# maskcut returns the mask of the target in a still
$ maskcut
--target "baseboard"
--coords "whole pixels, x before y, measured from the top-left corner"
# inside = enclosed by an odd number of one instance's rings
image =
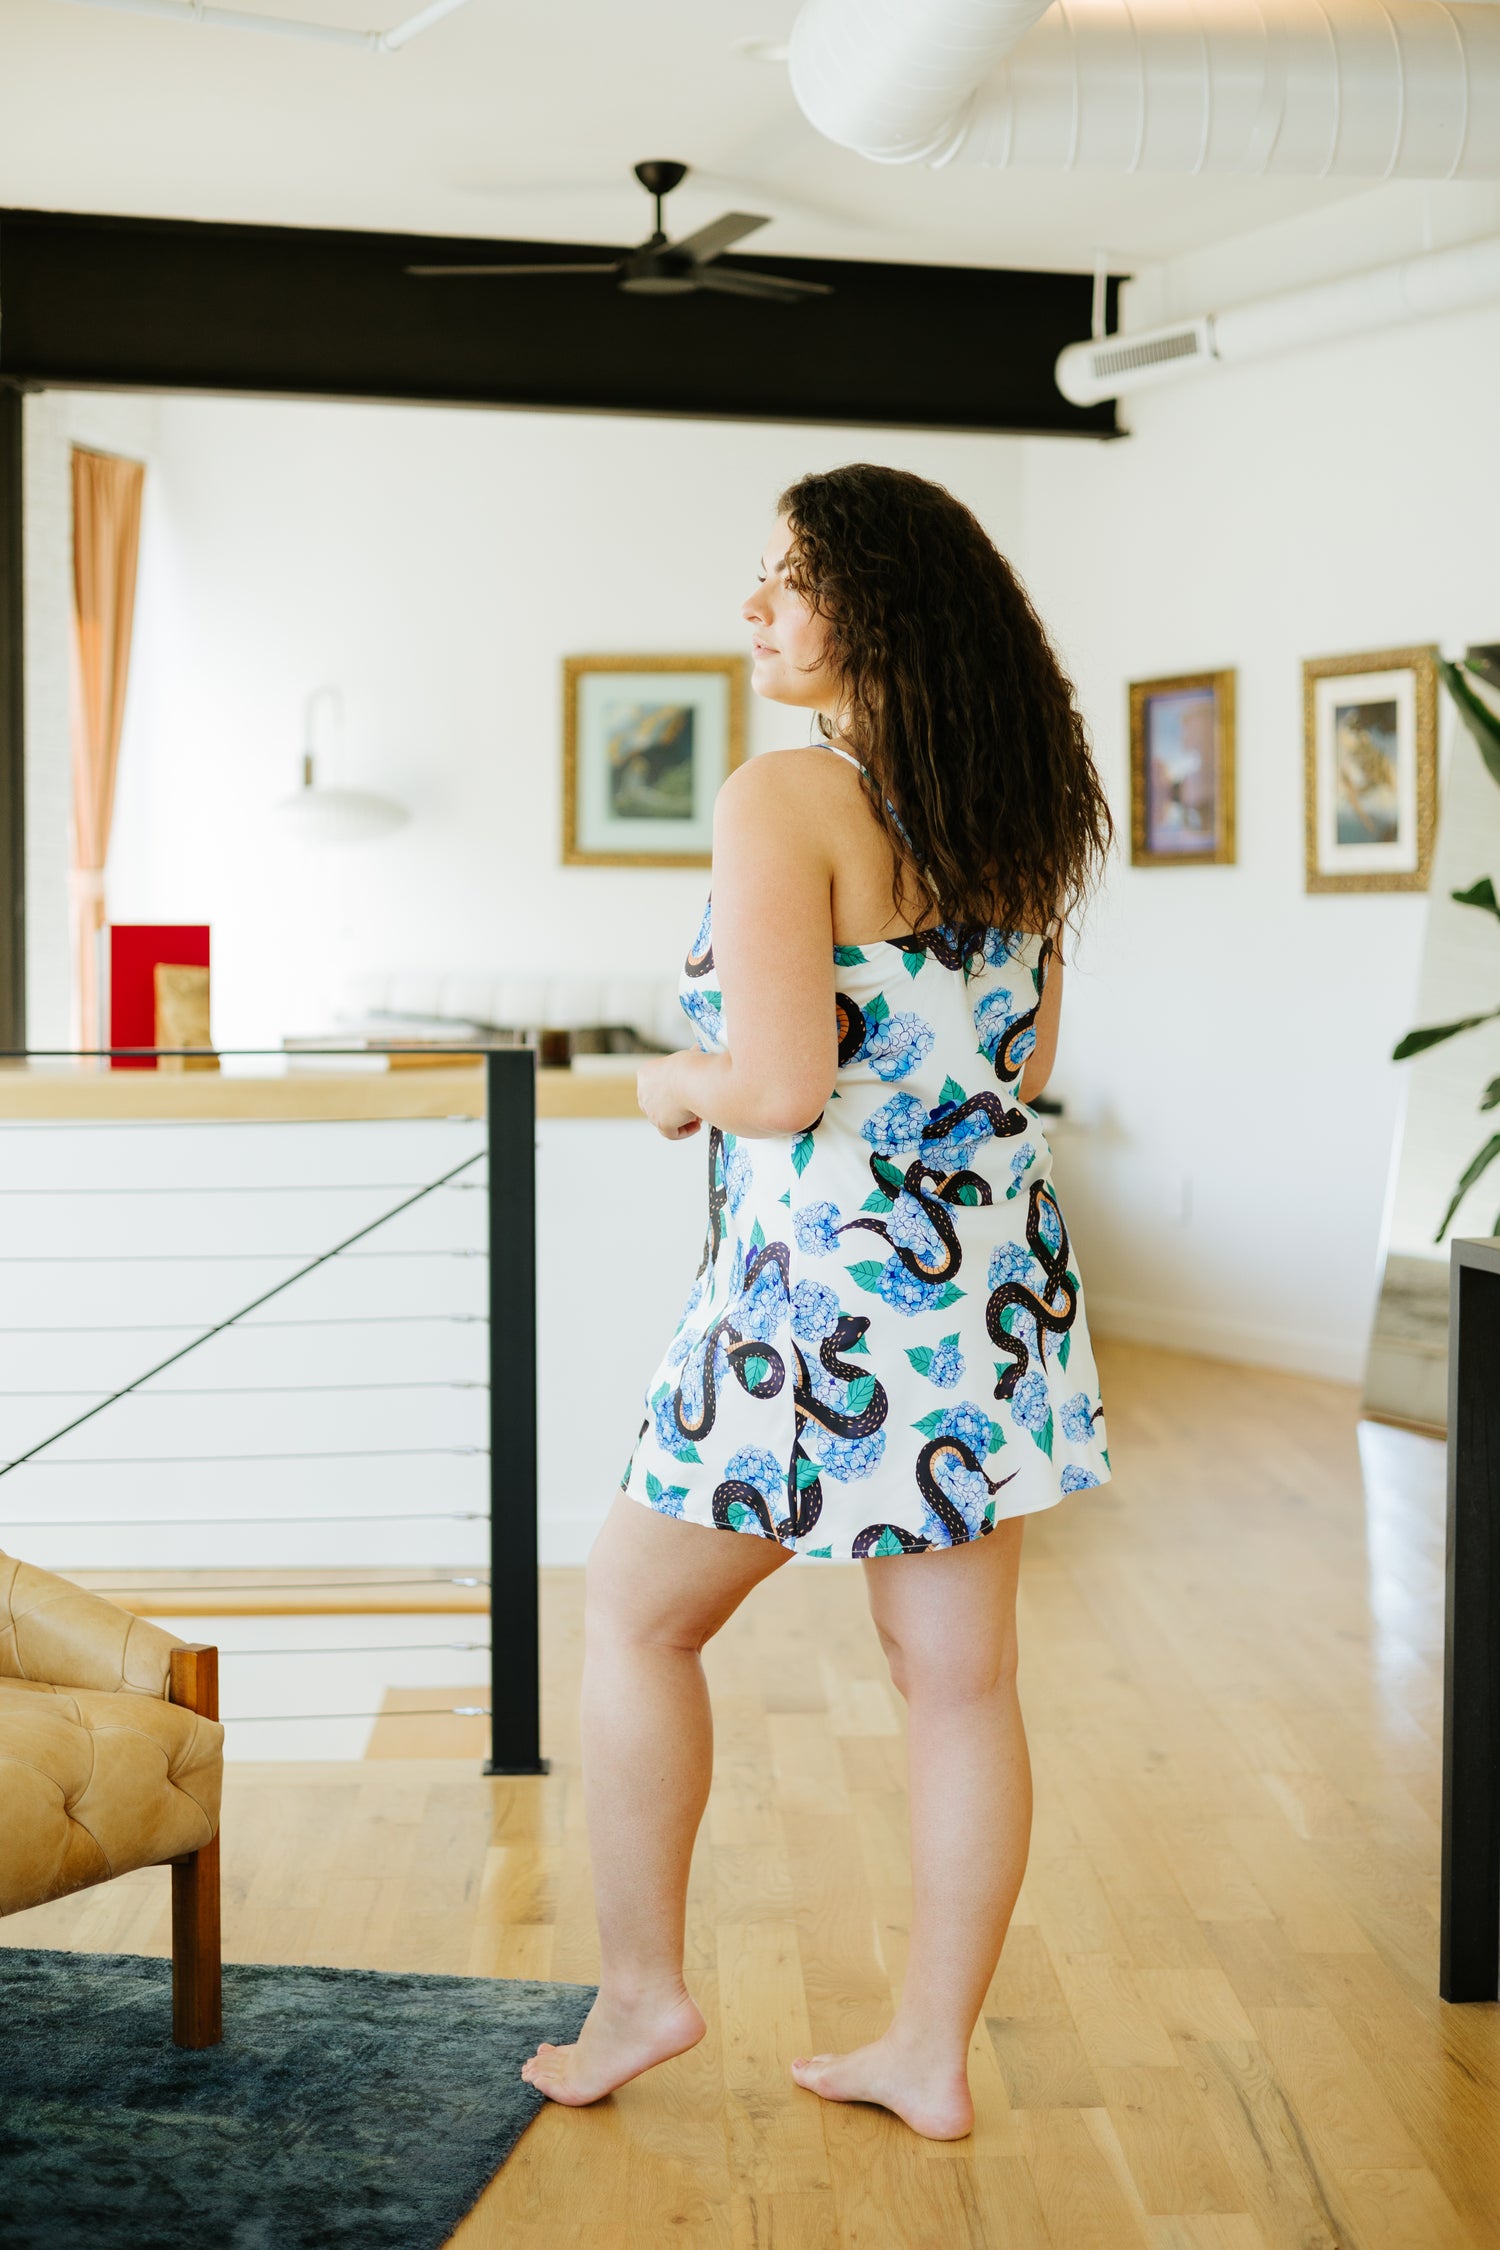
[[[1145,1301],[1115,1297],[1089,1289],[1086,1294],[1086,1315],[1091,1332],[1106,1340],[1111,1338],[1338,1382],[1360,1383],[1364,1376],[1366,1340],[1315,1330],[1240,1321],[1195,1309],[1181,1311]]]

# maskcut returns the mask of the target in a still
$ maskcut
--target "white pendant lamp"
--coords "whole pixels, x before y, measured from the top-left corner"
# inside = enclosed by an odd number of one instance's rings
[[[320,785],[315,778],[316,748],[315,731],[318,705],[326,700],[332,703],[336,720],[341,726],[342,706],[338,690],[327,685],[310,693],[305,704],[301,786],[293,796],[280,800],[277,809],[286,825],[306,842],[321,845],[359,842],[386,834],[403,825],[408,818],[406,809],[391,799],[374,792]]]

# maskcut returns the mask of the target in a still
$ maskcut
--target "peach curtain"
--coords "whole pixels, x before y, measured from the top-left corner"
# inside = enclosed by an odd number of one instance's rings
[[[73,773],[73,896],[78,1044],[86,1049],[99,1043],[97,944],[105,919],[104,881],[129,670],[145,465],[85,448],[72,449],[74,603],[72,725]]]

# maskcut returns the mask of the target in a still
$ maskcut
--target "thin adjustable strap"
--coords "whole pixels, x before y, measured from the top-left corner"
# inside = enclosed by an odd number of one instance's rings
[[[885,798],[885,807],[898,834],[913,854],[914,862],[916,856],[908,830],[888,798]],[[844,759],[863,775],[867,773],[867,767],[850,753],[831,743],[825,743],[824,747],[834,755]],[[919,866],[918,870],[930,891],[936,890],[927,871]]]

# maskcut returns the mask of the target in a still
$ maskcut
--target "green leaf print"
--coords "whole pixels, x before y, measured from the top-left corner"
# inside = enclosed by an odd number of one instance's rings
[[[862,1260],[847,1269],[858,1286],[872,1292],[878,1292],[881,1278],[884,1271],[883,1262],[875,1260]]]
[[[757,1520],[754,1513],[748,1505],[737,1500],[730,1503],[727,1513],[731,1528],[737,1531],[756,1526]]]
[[[904,1175],[900,1168],[878,1153],[873,1159],[873,1168],[876,1175],[893,1197],[904,1187]]]
[[[962,1205],[971,1206],[979,1205],[981,1198],[979,1188],[966,1184],[959,1187],[954,1193],[952,1200]]]
[[[1071,1348],[1071,1332],[1064,1332],[1058,1348],[1058,1359],[1060,1367],[1065,1371],[1067,1367]]]
[[[1080,1290],[1081,1284],[1078,1276],[1069,1269],[1066,1273],[1067,1282],[1075,1294]]]
[[[936,1435],[944,1419],[945,1409],[938,1408],[914,1423],[913,1427],[926,1438],[931,1439]]]
[[[874,1399],[876,1388],[876,1380],[873,1374],[862,1374],[850,1381],[845,1411],[852,1415],[862,1415]]]
[[[791,1195],[790,1190],[787,1190],[777,1199],[782,1203],[790,1207],[791,1201]]]
[[[814,1150],[813,1135],[806,1131],[795,1140],[791,1153],[792,1161],[799,1176],[805,1171],[807,1165],[811,1160]]]
[[[986,1526],[992,1529],[995,1521],[995,1501],[991,1499],[983,1512],[983,1521]]]
[[[675,1450],[674,1458],[685,1463],[701,1464],[702,1457],[693,1444],[689,1443]]]
[[[899,1540],[891,1529],[885,1527],[869,1552],[875,1556],[883,1556],[899,1554],[903,1551]]]
[[[831,1545],[805,1551],[809,1559],[831,1559],[832,1552]]]
[[[765,1247],[765,1238],[760,1224],[758,1220],[753,1225],[749,1241],[749,1248],[752,1253]]]
[[[987,1457],[998,1451],[1005,1445],[1006,1441],[1004,1430],[998,1423],[992,1422],[990,1439],[987,1448]]]
[[[964,1297],[966,1292],[952,1283],[945,1283],[937,1292],[932,1301],[932,1309],[942,1310],[947,1308]]]
[[[1107,1448],[1101,1448],[1101,1458],[1106,1468],[1110,1467],[1110,1457]]]
[[[744,1363],[744,1371],[746,1382],[752,1391],[762,1383],[769,1371],[769,1363],[765,1358],[758,1356],[749,1356]]]
[[[861,1212],[881,1214],[888,1213],[893,1207],[893,1199],[877,1190],[873,1190],[860,1206]]]
[[[796,1464],[796,1485],[799,1492],[804,1491],[817,1480],[820,1472],[818,1464],[805,1457],[800,1457]]]
[[[890,1015],[889,1005],[883,994],[878,994],[863,1010],[866,1023],[873,1025],[885,1020]]]
[[[933,1352],[930,1347],[922,1346],[920,1347],[908,1347],[905,1354],[918,1375],[926,1376],[931,1364]]]
[[[853,1354],[868,1356],[869,1347],[865,1335],[861,1334],[843,1348],[846,1354]]]
[[[654,1504],[659,1502],[662,1491],[660,1480],[649,1470],[646,1477],[646,1486],[648,1499]]]
[[[1053,1415],[1049,1412],[1046,1421],[1039,1429],[1033,1429],[1032,1434],[1038,1446],[1051,1459],[1053,1450],[1054,1426]]]
[[[864,964],[868,956],[858,947],[835,945],[834,950],[835,964],[841,967]]]
[[[925,952],[912,952],[902,949],[903,964],[909,976],[915,978],[925,965],[927,957]]]
[[[706,991],[700,995],[701,1000],[709,1006],[716,1010],[722,1010],[723,998],[721,991]]]
[[[945,1077],[939,1097],[940,1104],[950,1102],[961,1105],[967,1097],[964,1088],[950,1075]]]

